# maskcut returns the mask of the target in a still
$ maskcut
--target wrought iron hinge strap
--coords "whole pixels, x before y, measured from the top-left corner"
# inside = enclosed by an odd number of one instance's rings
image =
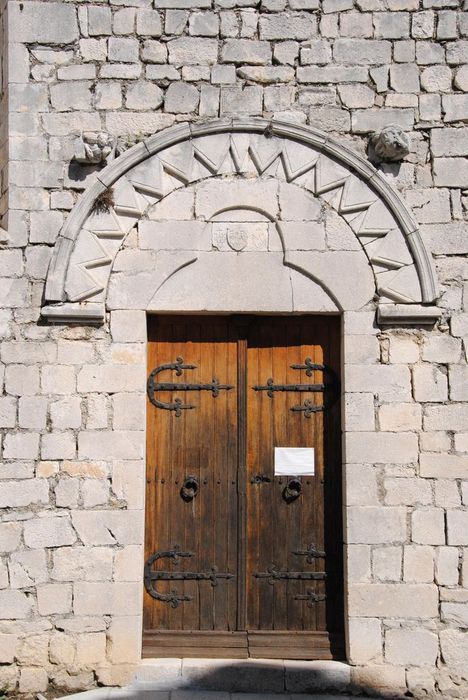
[[[306,563],[312,563],[317,558],[326,558],[326,552],[318,549],[317,549],[314,543],[311,543],[307,545],[306,549],[293,551],[293,554],[300,556],[306,556]]]
[[[329,376],[329,381],[323,383],[303,384],[275,384],[273,378],[269,378],[265,385],[258,385],[251,387],[256,391],[265,391],[270,398],[274,398],[275,392],[288,392],[311,393],[323,392],[326,397],[326,399],[322,405],[315,404],[309,399],[305,400],[303,405],[299,405],[293,406],[290,410],[297,412],[303,412],[308,419],[314,413],[322,411],[332,407],[338,399],[340,394],[340,382],[334,371],[326,365],[313,363],[311,358],[306,358],[303,364],[293,364],[289,366],[293,369],[304,370],[307,376],[312,376],[313,370],[318,370]]]
[[[189,410],[195,408],[195,405],[185,403],[179,398],[175,398],[172,403],[164,402],[157,399],[155,395],[157,392],[166,391],[170,392],[179,391],[187,392],[192,391],[211,391],[213,397],[217,398],[221,390],[229,390],[233,388],[233,385],[221,384],[217,378],[213,378],[211,383],[197,383],[155,382],[155,378],[162,372],[168,370],[175,371],[177,376],[181,376],[184,370],[189,370],[196,369],[198,365],[190,364],[184,364],[183,357],[177,357],[175,362],[161,365],[157,367],[150,373],[147,384],[147,394],[149,399],[152,404],[159,408],[175,412],[176,417],[180,416],[182,410]]]
[[[256,578],[263,578],[267,579],[270,585],[274,585],[277,581],[284,580],[326,580],[326,572],[288,571],[282,571],[273,566],[265,572],[256,572],[252,575]]]
[[[145,587],[149,595],[155,599],[169,604],[174,609],[178,607],[181,602],[189,602],[194,598],[189,595],[181,594],[176,591],[171,591],[168,593],[161,593],[155,587],[154,582],[161,580],[177,581],[190,580],[200,581],[205,580],[210,581],[212,587],[218,586],[218,579],[223,579],[228,580],[236,577],[232,573],[219,573],[217,567],[213,566],[209,571],[201,572],[181,572],[155,571],[151,568],[156,561],[163,558],[170,558],[177,564],[179,557],[186,558],[195,556],[192,552],[182,552],[178,544],[171,550],[163,551],[159,551],[154,554],[146,561],[144,569],[144,581]]]
[[[312,591],[308,589],[306,594],[300,594],[295,596],[295,600],[301,600],[306,601],[307,607],[312,608],[316,603],[326,601],[326,594],[317,594]]]

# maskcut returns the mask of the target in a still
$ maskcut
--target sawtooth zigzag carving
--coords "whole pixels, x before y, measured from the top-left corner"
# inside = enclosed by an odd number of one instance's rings
[[[421,295],[421,276],[416,269],[414,252],[408,248],[409,236],[399,221],[373,184],[377,175],[365,178],[349,165],[326,153],[322,143],[319,147],[296,140],[259,133],[252,133],[247,130],[192,136],[144,158],[118,178],[114,185],[114,207],[107,215],[90,214],[83,223],[70,257],[61,302],[104,301],[113,260],[124,238],[149,207],[176,189],[210,177],[233,176],[263,178],[271,177],[297,185],[327,202],[346,220],[361,243],[373,268],[379,296],[398,303],[417,303],[430,300],[426,289]],[[86,231],[93,240],[79,244],[81,239],[86,240]],[[393,245],[384,245],[388,237]]]

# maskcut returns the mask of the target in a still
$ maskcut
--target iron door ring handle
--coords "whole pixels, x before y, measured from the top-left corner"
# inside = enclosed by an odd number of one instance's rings
[[[188,476],[185,480],[181,488],[180,493],[184,501],[188,502],[193,500],[197,496],[199,488],[199,482],[197,478],[193,476]]]
[[[292,501],[296,499],[301,495],[302,491],[302,484],[300,480],[296,478],[291,478],[288,482],[283,492],[284,499],[288,502]]]

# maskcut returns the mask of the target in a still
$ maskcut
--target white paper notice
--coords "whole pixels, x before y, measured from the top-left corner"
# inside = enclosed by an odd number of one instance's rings
[[[288,476],[315,475],[314,448],[301,448],[275,447],[275,459],[274,472],[275,476],[280,476],[284,475]]]

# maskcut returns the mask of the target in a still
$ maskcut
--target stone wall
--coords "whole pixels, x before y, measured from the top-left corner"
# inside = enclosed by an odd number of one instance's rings
[[[0,682],[25,692],[44,691],[49,682],[71,689],[127,682],[139,657],[144,490],[145,308],[113,308],[103,326],[45,324],[40,315],[48,264],[57,235],[84,188],[94,182],[99,167],[74,162],[80,131],[105,131],[130,143],[179,122],[237,115],[275,117],[320,128],[365,157],[369,133],[389,123],[397,123],[411,136],[411,150],[404,162],[377,166],[412,208],[424,242],[433,255],[440,284],[443,315],[435,328],[376,328],[373,306],[344,313],[346,489],[346,569],[348,653],[356,686],[462,698],[467,696],[468,605],[468,278],[466,218],[468,171],[468,15],[461,0],[294,0],[208,0],[12,1],[1,17],[7,32],[2,73],[1,213],[9,238],[0,251],[0,313],[2,394],[0,404],[3,461],[0,470]],[[125,240],[128,270],[140,243],[135,231]]]

